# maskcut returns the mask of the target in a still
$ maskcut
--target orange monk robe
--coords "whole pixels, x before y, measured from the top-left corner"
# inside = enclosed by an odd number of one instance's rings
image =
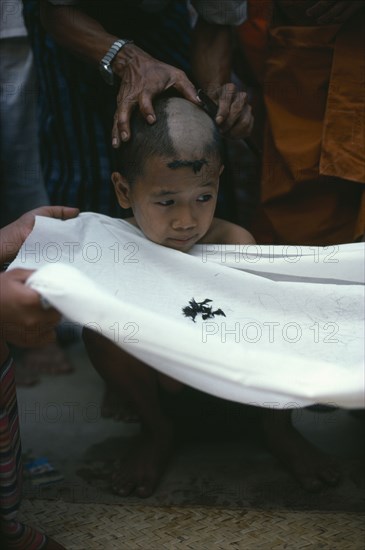
[[[267,25],[268,41],[261,49],[263,55],[260,63],[257,48],[246,47],[246,56],[253,61],[253,68],[262,84],[267,116],[264,137],[260,208],[252,230],[258,242],[321,245],[351,242],[363,236],[365,225],[365,148],[364,32],[364,10],[342,26],[304,26],[276,24]],[[259,18],[260,1],[252,0]],[[260,4],[266,9],[266,22],[268,13],[266,0]]]

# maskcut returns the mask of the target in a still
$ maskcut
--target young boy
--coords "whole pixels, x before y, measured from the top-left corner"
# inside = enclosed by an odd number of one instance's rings
[[[214,217],[219,185],[219,178],[223,170],[221,137],[211,118],[199,107],[181,98],[172,97],[157,99],[155,106],[157,121],[153,126],[149,126],[137,111],[132,121],[132,138],[120,151],[120,172],[113,172],[112,178],[119,204],[124,208],[131,208],[134,214],[128,221],[142,230],[146,237],[155,243],[187,253],[196,243],[237,244],[249,244],[255,242],[251,234],[241,227]],[[141,434],[114,479],[114,490],[124,497],[135,491],[138,496],[147,497],[152,494],[165,468],[172,451],[174,442],[174,431],[172,422],[162,406],[161,392],[176,393],[182,389],[182,384],[162,374],[128,354],[103,337],[91,331],[84,331],[84,338],[91,361],[107,382],[120,390],[121,395],[135,410],[141,423]],[[291,426],[289,413],[276,412],[274,416],[270,412],[264,413],[264,428],[267,433],[271,449],[280,453],[281,458],[286,461],[305,485],[319,485],[318,476],[334,482],[335,475],[323,475],[322,470],[328,471],[328,464],[314,469],[309,476],[306,471],[302,473],[303,463],[298,455],[297,448],[312,462],[322,463],[323,457],[300,436]],[[280,449],[276,449],[276,441],[280,433]]]

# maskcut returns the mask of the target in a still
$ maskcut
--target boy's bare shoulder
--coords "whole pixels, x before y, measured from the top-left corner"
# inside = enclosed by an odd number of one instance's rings
[[[218,218],[214,218],[209,230],[200,243],[221,244],[255,244],[256,242],[252,235],[244,228],[238,225]]]

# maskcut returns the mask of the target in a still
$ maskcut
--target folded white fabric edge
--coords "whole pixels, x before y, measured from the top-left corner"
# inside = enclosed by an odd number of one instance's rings
[[[364,408],[364,369],[358,368],[343,373],[340,382],[329,364],[316,365],[318,372],[316,380],[310,381],[306,373],[308,366],[307,360],[292,356],[295,371],[290,379],[280,368],[280,360],[261,349],[259,357],[260,361],[266,361],[270,369],[270,378],[259,377],[248,369],[240,368],[244,359],[254,361],[255,352],[248,350],[242,356],[242,348],[222,346],[216,341],[209,342],[209,353],[205,345],[193,345],[195,333],[190,326],[183,326],[175,321],[142,309],[124,300],[117,299],[88,277],[73,267],[59,263],[44,266],[30,276],[27,283],[69,319],[81,325],[99,330],[105,336],[136,357],[162,372],[198,389],[225,399],[264,407],[293,408],[319,403],[329,403],[346,408]],[[131,324],[131,319],[138,319],[135,337],[116,340],[114,326],[115,319],[119,319],[121,326]],[[95,323],[90,323],[90,319],[95,319]],[[290,363],[290,355],[286,359]]]
[[[9,269],[19,268],[36,270],[29,284],[72,322],[95,329],[127,351],[163,373],[208,393],[239,402],[269,407],[286,408],[320,403],[352,408],[364,408],[364,289],[364,243],[324,247],[196,244],[187,254],[150,242],[139,229],[126,221],[92,213],[82,213],[76,218],[67,221],[37,216],[35,225]],[[193,320],[185,311],[193,298],[201,304],[207,301],[212,315],[204,316],[202,310]]]

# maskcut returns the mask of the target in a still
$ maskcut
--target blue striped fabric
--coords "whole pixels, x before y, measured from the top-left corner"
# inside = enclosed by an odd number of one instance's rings
[[[94,211],[113,216],[124,217],[124,213],[117,204],[110,178],[114,163],[111,142],[111,132],[117,88],[113,89],[103,82],[97,70],[78,60],[56,44],[50,36],[46,34],[40,23],[38,2],[34,0],[23,0],[25,19],[32,44],[39,81],[39,129],[42,165],[46,184],[52,204],[60,204],[79,207],[83,211]],[[112,30],[119,36],[133,39],[136,44],[156,58],[189,72],[188,67],[190,40],[190,19],[185,1],[173,1],[168,8],[159,14],[144,14],[140,11],[120,8],[122,2],[109,1],[101,2],[89,1],[87,5],[91,14],[103,5],[103,11],[119,9],[119,18],[114,15],[111,20],[124,22],[122,26]]]

